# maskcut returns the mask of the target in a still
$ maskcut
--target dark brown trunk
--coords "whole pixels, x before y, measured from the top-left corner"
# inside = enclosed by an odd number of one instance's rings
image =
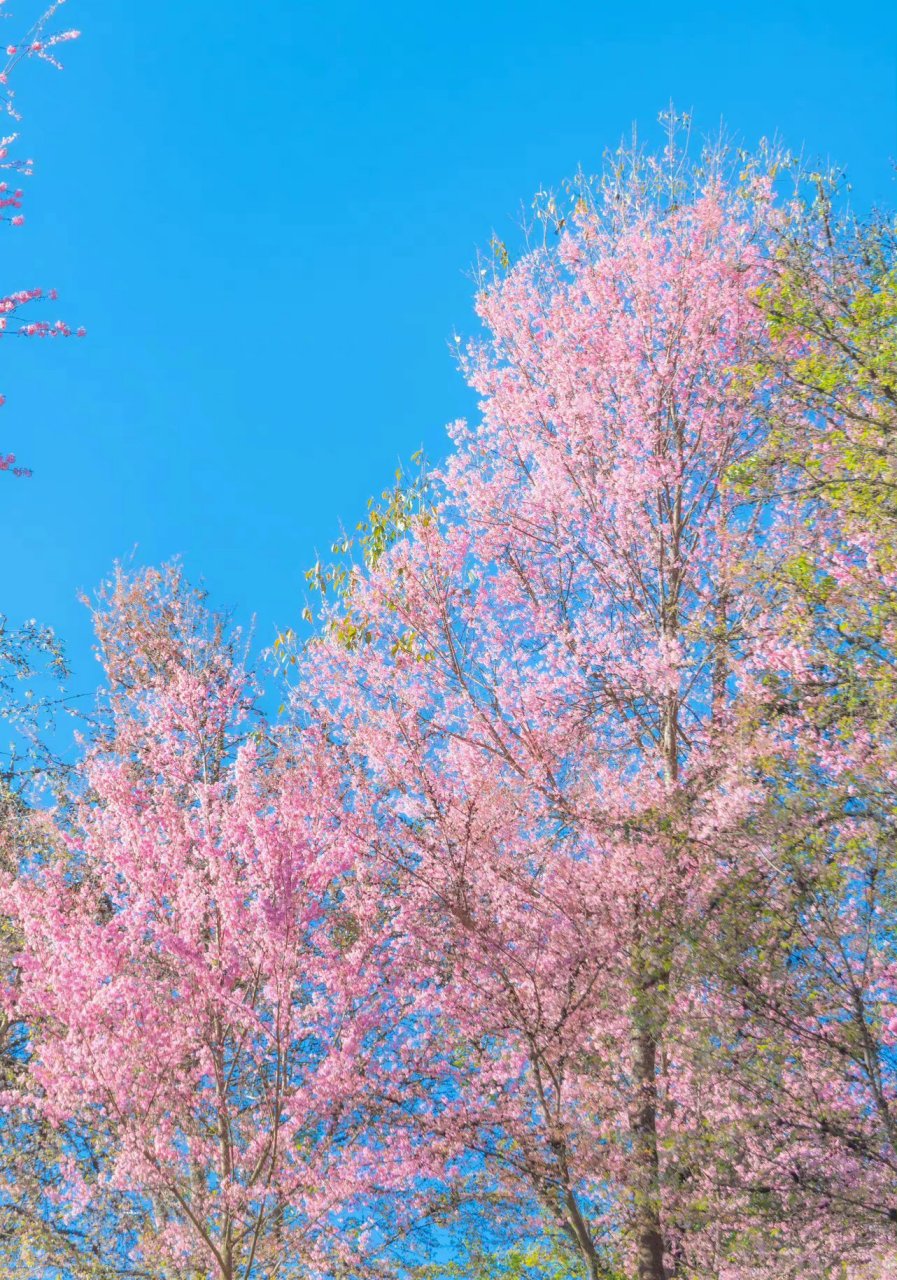
[[[657,1130],[656,1040],[649,1027],[639,1022],[633,1033],[633,1069],[636,1094],[632,1119],[635,1208],[635,1231],[638,1280],[667,1280],[660,1212],[660,1187]]]

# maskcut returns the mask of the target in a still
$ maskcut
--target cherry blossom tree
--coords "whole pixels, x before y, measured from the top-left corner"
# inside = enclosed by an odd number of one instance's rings
[[[500,244],[496,274],[476,302],[487,337],[459,351],[462,367],[481,400],[481,423],[451,427],[453,451],[420,503],[393,498],[395,541],[371,522],[365,565],[328,572],[342,586],[324,616],[326,638],[308,646],[296,707],[328,724],[361,802],[377,815],[376,857],[384,877],[402,884],[396,926],[417,945],[415,970],[432,976],[428,992],[474,1071],[453,1105],[433,1120],[433,1130],[451,1149],[474,1151],[493,1195],[516,1198],[521,1233],[548,1217],[576,1249],[589,1277],[636,1275],[643,1280],[723,1271],[738,1225],[726,1202],[725,1107],[713,1068],[721,994],[700,985],[691,946],[730,875],[726,833],[739,831],[755,799],[734,714],[758,603],[736,588],[740,566],[763,541],[763,519],[735,495],[727,476],[763,442],[773,388],[741,376],[765,329],[756,295],[767,280],[775,214],[768,177],[758,167],[730,186],[718,155],[690,172],[671,147],[660,162],[622,162],[601,185],[576,187],[567,212],[552,197],[541,207],[544,226],[558,236],[513,264]]]
[[[17,126],[20,120],[12,78],[19,64],[28,59],[38,59],[60,69],[57,53],[60,46],[77,38],[80,33],[74,29],[58,30],[54,26],[57,15],[65,0],[54,0],[22,39],[5,45],[5,62],[0,73],[0,108],[11,120],[14,131],[0,138],[0,170],[9,175],[0,181],[0,218],[15,228],[24,225],[25,218],[21,211],[24,193],[16,182],[32,172],[32,161],[16,158],[10,151],[18,142]],[[83,329],[74,330],[63,320],[29,319],[20,314],[32,304],[56,299],[55,291],[36,287],[14,289],[0,297],[0,336],[53,337],[83,336]],[[15,454],[0,454],[0,469],[19,475],[28,474],[27,470],[17,465]],[[5,8],[8,0],[0,0],[0,16],[6,17]]]
[[[390,1231],[412,1224],[416,1213],[405,1132],[389,1129],[392,1095],[397,1116],[403,1107],[401,1054],[388,1033],[398,1020],[388,955],[353,882],[358,829],[310,729],[288,754],[275,752],[240,656],[239,641],[172,569],[117,578],[95,612],[108,699],[83,769],[85,789],[65,826],[61,854],[41,856],[7,884],[3,903],[20,929],[21,947],[6,997],[8,1014],[30,1027],[29,1106],[52,1124],[103,1136],[86,1170],[70,1150],[61,1192],[73,1215],[90,1217],[94,1195],[127,1197],[133,1223],[118,1236],[122,1267],[144,1274],[221,1276],[223,1280],[273,1275],[360,1274],[391,1242],[380,1206],[393,1201]]]

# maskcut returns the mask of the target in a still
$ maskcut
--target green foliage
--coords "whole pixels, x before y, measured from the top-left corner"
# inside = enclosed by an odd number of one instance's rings
[[[411,1273],[413,1280],[578,1280],[585,1275],[580,1258],[563,1241],[541,1241],[519,1244],[506,1249],[482,1250],[474,1244],[464,1260],[445,1263],[431,1263],[415,1269]],[[602,1280],[624,1280],[623,1275],[607,1272],[602,1276]]]
[[[767,315],[770,341],[747,376],[760,382],[783,381],[796,402],[816,416],[818,432],[806,431],[806,415],[772,423],[767,445],[751,463],[741,466],[732,478],[743,492],[781,482],[786,476],[791,485],[876,526],[897,521],[897,226],[882,220],[863,226],[847,220],[835,221],[833,192],[820,182],[815,202],[795,219],[781,239],[775,280],[758,293],[756,301]],[[797,434],[793,422],[802,424]]]
[[[345,533],[331,545],[332,560],[323,563],[319,558],[304,574],[308,588],[318,605],[317,610],[309,598],[302,612],[302,620],[314,626],[322,606],[333,599],[346,611],[328,615],[324,625],[328,634],[349,651],[373,640],[370,622],[353,604],[353,582],[356,569],[368,572],[375,570],[391,547],[418,527],[425,528],[436,516],[431,500],[431,484],[424,452],[419,449],[411,458],[413,469],[409,474],[400,464],[395,470],[393,485],[368,501],[366,515],[356,523],[354,534]],[[292,628],[277,635],[274,645],[274,653],[284,665],[296,665],[299,649],[298,636]],[[393,657],[401,653],[428,661],[430,656],[419,652],[416,634],[410,629],[393,644]]]

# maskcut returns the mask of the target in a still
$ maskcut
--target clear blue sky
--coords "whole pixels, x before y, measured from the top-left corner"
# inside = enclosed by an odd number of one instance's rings
[[[26,228],[2,231],[3,286],[56,285],[58,314],[89,329],[83,343],[0,343],[0,444],[35,469],[27,483],[2,476],[3,609],[13,622],[30,615],[52,624],[66,640],[83,688],[95,681],[86,616],[76,600],[136,545],[142,562],[175,554],[244,620],[255,612],[261,641],[297,618],[303,602],[303,570],[390,476],[396,460],[423,443],[433,458],[444,452],[443,423],[474,408],[446,347],[451,334],[472,329],[469,268],[493,230],[512,233],[521,202],[582,166],[590,170],[636,121],[645,137],[670,99],[712,133],[721,119],[750,146],[766,134],[846,166],[860,205],[897,203],[892,164],[897,149],[897,9],[892,0],[767,0],[690,3],[413,3],[280,0],[69,0],[63,15],[85,35],[65,52],[65,73],[29,64],[19,82],[23,150],[38,162],[27,189]],[[9,39],[34,12],[34,0],[10,0]]]

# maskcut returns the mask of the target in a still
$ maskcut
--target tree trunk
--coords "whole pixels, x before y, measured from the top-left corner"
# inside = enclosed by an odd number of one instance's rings
[[[632,1039],[633,1071],[636,1094],[632,1119],[635,1207],[635,1231],[638,1280],[667,1280],[660,1212],[659,1158],[657,1140],[656,1040],[643,1010],[639,1009]]]

